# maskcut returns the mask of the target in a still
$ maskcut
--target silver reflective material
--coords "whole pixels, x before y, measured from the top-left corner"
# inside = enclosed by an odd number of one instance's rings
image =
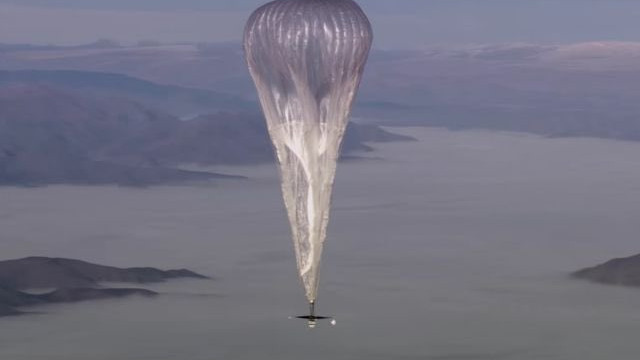
[[[372,43],[372,28],[366,16],[353,0],[277,0],[260,7],[251,16],[245,28],[244,46],[247,63],[256,86],[280,167],[283,196],[292,230],[298,268],[309,301],[313,303],[317,297],[318,273],[329,217],[331,197],[339,152],[351,109]]]

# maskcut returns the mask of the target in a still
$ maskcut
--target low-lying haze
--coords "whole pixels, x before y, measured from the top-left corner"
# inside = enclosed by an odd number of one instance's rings
[[[384,159],[341,164],[336,184],[335,209],[329,231],[319,297],[319,313],[337,316],[337,327],[323,326],[310,333],[303,322],[286,318],[306,311],[306,301],[298,282],[289,231],[280,196],[275,165],[233,168],[233,172],[249,176],[253,181],[194,187],[164,187],[142,190],[111,187],[54,187],[35,189],[2,188],[0,255],[9,259],[31,255],[64,256],[120,266],[148,265],[164,268],[188,267],[218,280],[177,282],[151,287],[163,294],[156,299],[133,299],[41,308],[42,314],[0,320],[0,359],[22,360],[257,359],[437,359],[566,360],[635,359],[639,351],[638,291],[572,280],[567,276],[571,271],[618,256],[638,253],[640,198],[639,144],[589,139],[547,139],[531,135],[416,129],[405,129],[422,142],[387,144],[376,154]]]

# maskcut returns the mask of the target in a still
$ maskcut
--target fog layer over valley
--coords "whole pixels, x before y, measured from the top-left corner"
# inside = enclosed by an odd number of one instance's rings
[[[638,289],[606,286],[571,279],[569,274],[578,269],[639,252],[640,173],[637,154],[640,144],[596,139],[550,139],[531,135],[410,128],[394,130],[421,140],[377,145],[376,160],[342,163],[338,170],[333,214],[326,247],[317,311],[337,317],[337,327],[322,326],[308,333],[304,323],[286,318],[306,311],[306,302],[298,282],[288,226],[282,203],[275,165],[214,166],[212,172],[232,172],[250,179],[213,185],[136,188],[59,186],[32,189],[0,187],[0,227],[2,231],[0,253],[4,259],[36,255],[75,258],[122,267],[144,264],[161,268],[187,268],[217,277],[216,281],[180,280],[146,287],[163,295],[159,297],[127,299],[44,307],[40,314],[0,319],[0,358],[15,360],[187,359],[191,360],[276,358],[283,359],[387,359],[391,358],[536,360],[543,358],[566,360],[635,359],[640,351],[636,336],[639,330]]]

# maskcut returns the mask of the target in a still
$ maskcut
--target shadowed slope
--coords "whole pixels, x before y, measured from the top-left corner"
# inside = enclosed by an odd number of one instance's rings
[[[69,303],[94,300],[120,298],[131,296],[142,296],[149,297],[158,295],[156,292],[144,289],[134,288],[104,288],[99,285],[105,282],[134,283],[152,283],[181,278],[204,279],[209,278],[186,269],[170,270],[166,271],[148,267],[120,268],[94,264],[78,260],[58,258],[36,257],[28,257],[23,259],[0,261],[0,316],[18,315],[22,313],[19,308],[56,303]],[[54,288],[57,289],[43,294],[32,294],[21,291],[29,288]]]
[[[596,266],[583,269],[573,273],[572,276],[576,278],[604,284],[640,287],[640,254],[625,258],[617,258]]]
[[[206,279],[207,277],[185,269],[165,271],[149,267],[135,268],[119,268],[94,264],[78,260],[58,258],[36,257],[29,257],[24,259],[0,261],[0,286],[16,289],[39,288],[63,288],[96,287],[98,283],[106,282],[145,283],[163,282],[169,279],[184,278]]]

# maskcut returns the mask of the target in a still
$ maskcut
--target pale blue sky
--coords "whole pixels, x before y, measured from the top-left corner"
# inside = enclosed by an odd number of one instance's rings
[[[376,31],[376,46],[387,48],[403,48],[437,44],[499,43],[510,42],[559,43],[601,40],[640,41],[640,1],[634,0],[361,0],[360,4],[370,16]],[[154,39],[168,41],[233,41],[239,39],[244,21],[253,8],[265,1],[258,0],[0,0],[0,42],[17,43],[52,43],[69,44],[87,42],[100,38],[110,38],[125,42],[133,42],[144,39]]]

